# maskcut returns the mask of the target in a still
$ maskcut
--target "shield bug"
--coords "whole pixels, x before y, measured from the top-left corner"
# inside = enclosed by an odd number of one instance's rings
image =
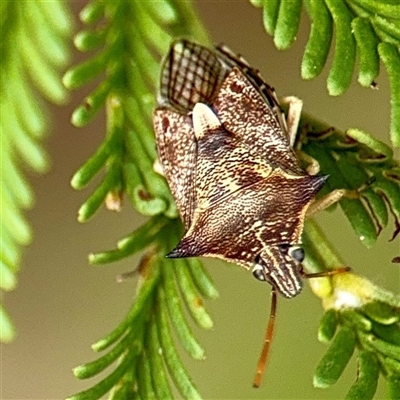
[[[302,262],[305,254],[300,245],[305,216],[311,202],[328,177],[310,175],[301,168],[292,147],[297,127],[287,123],[274,90],[263,79],[244,59],[237,57],[223,45],[212,50],[188,40],[178,40],[173,43],[162,67],[158,105],[154,113],[154,124],[158,151],[163,171],[177,204],[185,230],[184,237],[167,257],[215,257],[235,263],[251,271],[256,279],[270,283],[272,287],[271,312],[264,347],[258,365],[254,386],[259,386],[273,332],[276,303],[276,291],[290,299],[302,291]]]

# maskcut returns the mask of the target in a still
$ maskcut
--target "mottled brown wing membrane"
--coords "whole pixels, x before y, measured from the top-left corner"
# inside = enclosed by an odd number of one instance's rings
[[[158,106],[154,114],[153,120],[155,129],[158,152],[165,176],[168,182],[186,229],[190,226],[193,212],[196,206],[196,197],[194,189],[196,165],[196,142],[194,136],[192,121],[189,113],[197,102],[211,103],[216,94],[216,90],[226,73],[222,63],[213,51],[197,44],[183,39],[174,42],[162,66],[160,88],[158,99]]]
[[[173,42],[169,53],[165,59],[162,67],[160,87],[158,98],[158,106],[154,114],[153,120],[155,129],[158,152],[163,169],[186,229],[190,226],[193,212],[196,206],[196,195],[194,189],[196,165],[196,142],[194,136],[192,121],[189,114],[196,103],[201,102],[211,104],[223,79],[227,72],[227,68],[214,52],[205,47],[184,39]]]
[[[252,152],[252,154],[265,158],[273,167],[281,167],[286,171],[304,175],[303,171],[300,167],[295,155],[290,146],[286,131],[283,131],[281,126],[274,113],[257,90],[240,70],[236,67],[232,69],[223,82],[214,101],[213,106],[224,127],[241,139],[241,140]]]
[[[262,96],[266,104],[268,105],[275,116],[281,127],[283,132],[286,134],[287,130],[286,122],[286,118],[280,106],[279,100],[273,87],[272,87],[266,83],[259,70],[254,68],[240,55],[238,55],[233,52],[224,44],[220,44],[216,46],[216,51],[220,58],[224,59],[225,62],[232,67],[238,67],[241,71],[256,89],[258,93]]]
[[[297,173],[301,172],[296,159],[289,145],[284,116],[281,111],[274,90],[264,81],[259,72],[250,66],[243,58],[236,56],[225,46],[217,46],[216,51],[212,51],[205,47],[186,40],[178,40],[172,44],[171,49],[163,65],[160,90],[160,105],[168,104],[175,109],[184,112],[189,112],[197,102],[205,103],[213,106],[225,127],[229,130],[239,121],[258,121],[257,126],[247,122],[247,127],[252,125],[252,129],[242,130],[240,135],[253,143],[254,138],[258,133],[259,141],[252,147],[253,153],[265,157],[274,165],[280,165],[287,170]],[[238,77],[238,84],[243,84],[243,91],[234,92],[235,88],[230,85]],[[238,132],[244,126],[243,122],[235,127]],[[271,153],[270,149],[275,149],[275,153]],[[236,116],[233,122],[231,116]]]
[[[170,51],[164,62],[162,69],[160,90],[158,102],[160,106],[169,105],[175,109],[185,113],[191,111],[196,103],[200,102],[208,104],[212,103],[218,88],[227,72],[227,69],[222,60],[218,58],[215,52],[205,47],[184,39],[174,42],[171,46]]]
[[[196,206],[195,192],[193,186],[195,178],[196,154],[196,141],[195,141],[191,117],[187,115],[178,113],[168,108],[157,108],[154,113],[153,120],[157,142],[158,152],[165,176],[169,184],[172,193],[174,197],[183,222],[186,229],[190,226],[193,212]]]

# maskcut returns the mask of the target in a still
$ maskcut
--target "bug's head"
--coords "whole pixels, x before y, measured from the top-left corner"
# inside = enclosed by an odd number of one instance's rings
[[[276,288],[279,293],[288,298],[292,298],[300,293],[303,287],[300,269],[300,265],[304,258],[304,250],[298,246],[286,244],[275,246],[265,247],[255,260],[256,264],[252,271],[254,277],[259,280],[268,282]]]

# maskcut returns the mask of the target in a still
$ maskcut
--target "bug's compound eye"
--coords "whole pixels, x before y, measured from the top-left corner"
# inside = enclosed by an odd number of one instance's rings
[[[303,261],[305,257],[305,253],[303,248],[299,247],[295,246],[297,247],[292,247],[289,251],[290,256],[296,261],[301,262]]]
[[[263,267],[261,265],[257,265],[253,268],[252,272],[253,276],[258,280],[262,281],[266,281],[266,279],[263,271]],[[256,260],[257,262],[257,257]]]

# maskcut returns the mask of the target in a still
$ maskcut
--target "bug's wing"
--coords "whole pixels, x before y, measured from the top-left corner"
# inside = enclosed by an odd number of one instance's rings
[[[191,118],[189,115],[177,113],[176,111],[166,108],[157,108],[154,113],[153,120],[159,157],[163,168],[164,173],[174,197],[183,222],[186,229],[189,227],[192,219],[193,212],[196,206],[196,200],[193,186],[196,167],[196,156],[197,150]]]
[[[298,161],[291,147],[286,133],[279,122],[274,111],[240,69],[234,67],[226,77],[222,84],[214,101],[213,106],[218,116],[225,128],[241,139],[246,146],[256,155],[264,158],[274,167],[280,167],[286,171],[301,175],[305,174],[300,167]]]
[[[192,121],[190,114],[196,102],[204,102],[211,103],[216,91],[223,78],[223,67],[214,52],[193,42],[184,39],[180,39],[172,43],[170,50],[162,65],[160,88],[158,96],[158,106],[154,113],[153,121],[155,130],[158,152],[164,173],[176,202],[185,228],[189,228],[196,205],[196,195],[194,190],[197,150]]]
[[[158,101],[159,106],[168,105],[174,109],[181,112],[186,113],[192,110],[195,104],[199,102],[209,104],[213,103],[217,90],[228,70],[228,66],[217,56],[215,52],[205,47],[193,42],[184,39],[180,39],[172,43],[171,47],[162,67],[160,89]]]
[[[190,226],[192,215],[196,206],[196,195],[194,191],[197,151],[191,116],[191,111],[198,102],[211,104],[223,79],[227,72],[227,66],[217,56],[214,51],[198,44],[184,39],[180,39],[172,43],[170,50],[162,65],[160,88],[158,96],[158,104],[153,120],[155,129],[158,152],[163,169],[186,229]]]
[[[286,136],[288,136],[287,124],[286,123],[286,118],[280,106],[279,100],[273,87],[267,84],[263,77],[261,76],[260,71],[252,67],[241,55],[237,55],[224,44],[220,44],[216,46],[216,51],[219,57],[225,61],[225,63],[231,66],[231,68],[237,66],[240,70],[253,85],[272,111]]]

